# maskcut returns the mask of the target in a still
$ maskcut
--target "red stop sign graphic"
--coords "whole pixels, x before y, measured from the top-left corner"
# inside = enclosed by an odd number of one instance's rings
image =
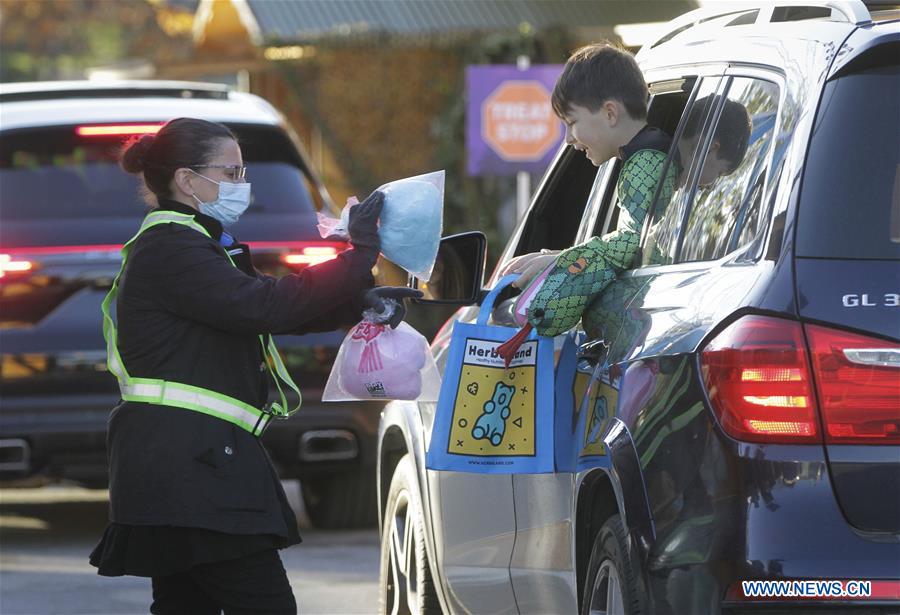
[[[529,80],[503,82],[482,104],[482,134],[485,141],[502,159],[512,161],[539,161],[557,141],[560,135],[561,123],[552,110],[549,93],[541,82]]]

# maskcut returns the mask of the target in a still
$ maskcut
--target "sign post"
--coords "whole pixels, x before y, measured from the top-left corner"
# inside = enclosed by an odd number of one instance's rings
[[[517,215],[517,219],[522,219],[527,211],[531,196],[531,187],[530,174],[526,171],[519,171],[517,174],[517,206],[516,211]],[[530,66],[530,58],[525,55],[517,57],[517,68],[521,71],[526,71]]]

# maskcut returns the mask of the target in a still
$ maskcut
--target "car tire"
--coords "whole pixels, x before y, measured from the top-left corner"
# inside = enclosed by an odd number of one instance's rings
[[[620,517],[616,515],[606,521],[595,538],[590,558],[584,586],[584,593],[581,611],[582,615],[637,615],[642,612],[636,580],[637,573],[628,546],[626,533]]]
[[[387,498],[381,542],[379,590],[379,605],[381,614],[437,615],[442,612],[430,571],[424,538],[424,519],[420,503],[414,496],[415,472],[409,455],[405,455],[400,461],[394,471]]]
[[[348,473],[301,480],[301,488],[307,513],[314,527],[322,529],[346,529],[368,527],[373,527],[377,520],[377,509],[374,472],[359,471],[352,474]]]

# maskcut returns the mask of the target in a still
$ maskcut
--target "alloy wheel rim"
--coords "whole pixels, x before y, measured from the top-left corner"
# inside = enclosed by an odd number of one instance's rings
[[[624,602],[621,586],[620,576],[614,562],[605,559],[601,564],[594,581],[594,585],[592,590],[589,611],[590,615],[625,615]]]
[[[410,504],[408,492],[404,490],[398,493],[390,520],[387,575],[386,600],[387,612],[393,615],[410,615],[417,613],[418,591],[417,569],[415,557],[416,549],[413,521],[410,515]]]

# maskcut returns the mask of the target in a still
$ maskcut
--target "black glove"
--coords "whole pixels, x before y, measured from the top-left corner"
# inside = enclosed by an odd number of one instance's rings
[[[406,308],[403,299],[408,298],[420,298],[424,295],[421,291],[405,287],[375,287],[366,291],[363,296],[362,302],[365,309],[373,309],[379,313],[385,311],[385,304],[384,299],[393,299],[397,301],[396,307],[388,322],[391,328],[396,328],[402,321],[406,314]]]
[[[380,240],[378,234],[378,222],[383,206],[384,196],[383,192],[375,191],[363,201],[350,209],[348,229],[351,244],[358,248],[369,249],[377,254],[380,250]]]

